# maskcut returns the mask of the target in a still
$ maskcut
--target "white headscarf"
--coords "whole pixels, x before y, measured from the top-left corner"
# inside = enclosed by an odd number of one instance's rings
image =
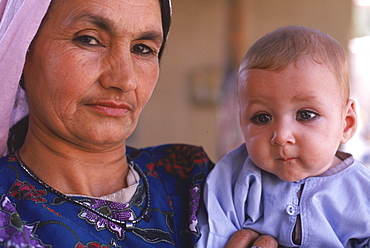
[[[42,20],[45,15],[51,0],[0,0],[0,90],[0,157],[7,152],[6,146],[9,130],[9,128],[28,113],[27,105],[25,95],[19,86],[19,83],[22,73],[26,55],[28,48],[38,29]]]

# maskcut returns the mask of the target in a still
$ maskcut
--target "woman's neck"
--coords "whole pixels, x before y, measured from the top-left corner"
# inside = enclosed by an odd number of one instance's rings
[[[32,133],[29,133],[24,144],[20,150],[19,154],[26,166],[40,179],[57,190],[65,194],[78,194],[98,197],[113,193],[127,186],[126,178],[128,171],[128,166],[125,153],[126,149],[124,143],[109,148],[95,149],[83,149],[80,147],[72,145],[62,141],[46,142],[36,138]]]

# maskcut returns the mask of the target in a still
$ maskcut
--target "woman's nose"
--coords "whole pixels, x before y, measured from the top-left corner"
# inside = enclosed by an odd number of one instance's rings
[[[271,144],[274,145],[278,145],[282,146],[288,144],[293,144],[295,143],[295,139],[293,129],[293,124],[289,123],[286,120],[285,122],[281,121],[275,125],[273,132],[273,135],[271,140]]]
[[[137,81],[136,77],[135,64],[132,57],[130,52],[126,53],[123,53],[119,56],[109,58],[107,62],[106,69],[101,76],[100,80],[101,84],[104,88],[113,88],[118,89],[124,92],[127,92],[135,90],[137,86]]]

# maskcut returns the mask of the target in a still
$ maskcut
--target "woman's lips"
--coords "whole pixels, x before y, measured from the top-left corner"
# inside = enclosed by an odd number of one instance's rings
[[[126,115],[127,113],[131,111],[131,107],[129,105],[125,104],[121,104],[113,102],[100,102],[96,103],[88,104],[88,106],[92,107],[94,110],[103,115],[110,117],[122,117]]]

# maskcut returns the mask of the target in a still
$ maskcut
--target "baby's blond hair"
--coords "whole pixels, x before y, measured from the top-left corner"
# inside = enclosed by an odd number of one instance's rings
[[[287,26],[269,33],[261,38],[249,49],[242,62],[239,69],[239,73],[245,70],[252,69],[262,69],[276,71],[282,70],[292,63],[304,59],[309,59],[313,62],[327,66],[339,82],[343,96],[345,100],[349,98],[349,67],[346,53],[340,44],[333,38],[322,32],[312,28],[300,26]]]

